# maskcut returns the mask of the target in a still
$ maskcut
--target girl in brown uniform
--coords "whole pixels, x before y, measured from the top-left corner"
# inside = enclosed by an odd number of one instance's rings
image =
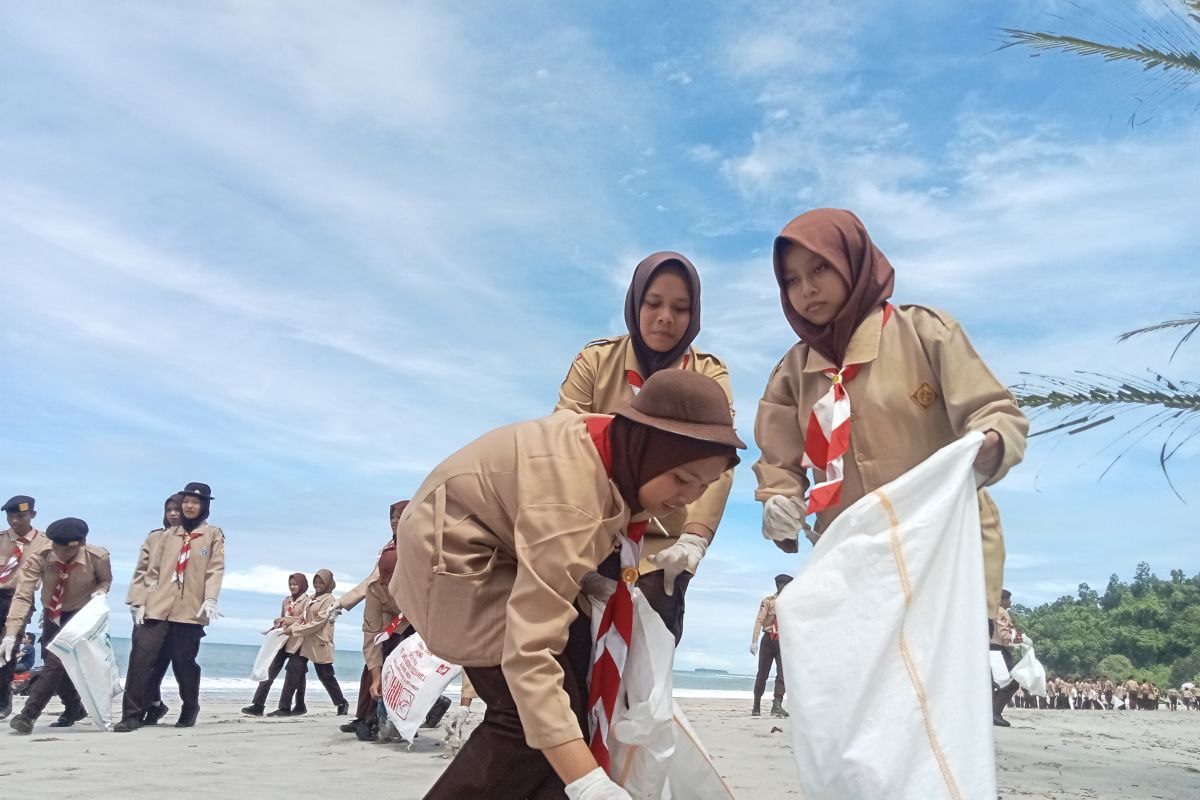
[[[583,413],[610,413],[629,402],[648,377],[663,369],[686,369],[714,378],[726,393],[732,414],[733,396],[727,369],[718,357],[695,349],[692,344],[700,331],[700,280],[694,265],[681,254],[665,251],[652,254],[637,264],[627,295],[624,309],[628,335],[594,340],[577,355],[562,385],[555,411],[568,410]],[[683,632],[684,597],[689,583],[714,536],[732,484],[732,470],[728,470],[696,502],[651,519],[643,544],[638,587],[679,642]],[[615,560],[604,564],[600,573],[615,580],[620,567]]]
[[[280,703],[280,715],[287,716],[283,711],[288,707],[292,692],[299,690],[304,684],[308,662],[312,662],[318,677],[335,706],[337,715],[346,715],[348,704],[337,681],[334,669],[334,620],[337,615],[330,613],[337,602],[332,593],[336,583],[330,570],[320,569],[313,575],[314,596],[305,608],[300,619],[289,626],[289,632],[301,641],[299,652],[289,660],[287,677]],[[292,709],[290,715],[302,714],[306,710],[302,696]]]
[[[262,716],[265,709],[265,703],[271,687],[278,674],[289,660],[296,657],[302,643],[300,637],[292,633],[284,643],[268,667],[267,678],[259,683],[250,705],[242,709],[243,713],[253,716]],[[273,628],[287,630],[301,619],[309,605],[310,599],[306,593],[308,588],[308,579],[304,573],[292,573],[288,579],[289,594],[282,600],[281,613],[273,622]],[[304,686],[302,681],[298,688],[294,691],[296,705],[304,707]],[[292,698],[289,696],[287,705],[281,701],[279,709],[287,713],[279,714],[272,711],[271,716],[290,716]],[[287,694],[287,678],[283,694]]]
[[[397,566],[389,589],[432,653],[463,667],[486,707],[485,718],[426,797],[430,800],[487,797],[496,800],[535,798],[629,798],[602,770],[603,751],[593,730],[591,747],[583,739],[590,726],[585,711],[600,719],[599,701],[609,710],[609,696],[588,697],[587,670],[591,657],[590,629],[575,607],[585,575],[595,570],[621,540],[634,564],[641,526],[630,523],[686,507],[738,461],[735,448],[744,446],[733,430],[727,395],[715,381],[690,370],[671,369],[655,372],[629,404],[609,415],[562,414],[500,428],[481,437],[441,463],[419,488],[397,527]],[[619,585],[605,611],[605,620],[629,595]],[[637,581],[637,568],[628,565],[622,576],[628,585]],[[613,687],[601,680],[593,690]]]
[[[758,480],[757,499],[764,502],[763,534],[793,553],[802,527],[813,543],[845,508],[921,463],[939,449],[973,430],[986,434],[974,466],[980,486],[995,484],[1022,458],[1029,424],[1010,394],[979,358],[958,323],[945,313],[918,305],[890,305],[895,271],[854,213],[820,208],[793,219],[774,241],[774,267],[785,317],[800,339],[773,370],[759,406],[754,436],[763,454],[754,467]],[[979,503],[989,621],[996,617],[1002,588],[1004,549],[998,510],[986,491],[979,490]],[[850,400],[848,420],[830,413],[845,396]],[[816,513],[815,529],[809,529],[804,517]]]

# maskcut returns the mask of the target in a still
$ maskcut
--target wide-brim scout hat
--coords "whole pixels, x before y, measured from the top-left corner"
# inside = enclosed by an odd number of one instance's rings
[[[5,512],[23,512],[35,510],[35,500],[31,496],[19,495],[9,499],[0,509]]]
[[[45,531],[47,537],[54,543],[61,544],[85,540],[89,530],[87,523],[81,519],[68,517],[52,522]]]
[[[612,413],[644,425],[693,439],[744,449],[747,445],[736,435],[728,399],[720,385],[712,378],[685,369],[665,369],[653,374],[629,403],[617,409]]]
[[[189,482],[180,493],[181,496],[188,496],[195,497],[206,500],[212,500],[211,490],[208,484],[197,482]]]

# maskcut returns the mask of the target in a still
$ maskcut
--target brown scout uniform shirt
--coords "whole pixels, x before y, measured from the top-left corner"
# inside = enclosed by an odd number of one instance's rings
[[[312,598],[307,594],[303,593],[294,601],[290,594],[282,600],[280,616],[275,620],[275,627],[285,628],[300,621]],[[285,642],[284,649],[289,655],[299,652],[302,642],[301,638],[293,632]]]
[[[49,608],[58,583],[59,572],[58,557],[47,547],[27,559],[23,552],[19,580],[6,623],[5,636],[16,636],[26,622],[38,583],[42,583],[41,602],[44,610]],[[63,614],[80,610],[97,590],[107,592],[111,588],[112,577],[109,553],[103,547],[85,544],[79,548],[71,562],[75,564],[70,570],[64,589],[61,608]],[[48,612],[44,611],[45,621],[49,621]]]
[[[1011,647],[1013,639],[1013,626],[1010,615],[1008,610],[1002,607],[998,607],[993,634],[991,640],[991,644],[998,645],[1004,647]]]
[[[311,599],[306,608],[307,621],[295,625],[292,629],[292,634],[301,640],[299,654],[315,664],[331,664],[334,660],[334,620],[329,618],[329,610],[338,603],[332,592],[327,592]]]
[[[529,747],[543,749],[584,737],[562,685],[565,675],[555,657],[564,650],[582,578],[612,552],[617,534],[627,526],[631,513],[606,471],[587,429],[585,415],[561,412],[545,418],[502,427],[479,438],[439,464],[414,495],[397,528],[397,568],[388,588],[433,653],[461,666],[501,666],[513,696]]]
[[[22,545],[22,553],[20,561],[4,583],[0,583],[0,592],[9,593],[15,592],[16,588],[23,565],[34,555],[44,550],[48,550],[53,546],[51,542],[42,531],[33,527],[27,536],[32,537],[28,543]],[[2,573],[16,545],[22,539],[10,528],[0,533],[0,573]]]
[[[147,584],[157,587],[148,592],[145,606],[147,619],[192,624],[206,625],[209,621],[199,613],[204,600],[218,600],[224,570],[224,535],[220,528],[203,522],[194,532],[201,535],[191,540],[188,562],[183,577],[184,581],[182,587],[174,581],[176,566],[187,532],[180,525],[166,530],[157,558],[150,564],[146,578]]]
[[[382,585],[376,569],[366,589],[363,621],[362,628],[364,636],[363,650],[365,663],[368,668],[379,668],[383,665],[382,643],[376,644],[374,640],[377,635],[385,631],[387,627],[400,613],[392,593],[387,586]],[[403,633],[408,623],[403,623],[393,633]]]
[[[861,363],[858,374],[845,385],[852,409],[849,449],[843,458],[844,474],[840,504],[817,514],[817,534],[829,526],[842,510],[921,463],[936,451],[972,431],[996,430],[1003,444],[1002,463],[986,483],[996,483],[1023,458],[1028,422],[1007,389],[996,379],[976,353],[959,325],[945,313],[914,305],[897,305],[885,327],[881,308],[859,324],[848,346],[845,364]],[[831,381],[821,371],[836,366],[802,342],[793,345],[773,371],[758,408],[754,435],[762,454],[754,468],[759,484],[756,497],[760,502],[777,493],[801,500],[810,483],[802,462],[806,431],[813,404],[828,391]],[[1003,581],[1004,546],[998,511],[986,491],[978,492],[989,619],[996,617]]]
[[[133,606],[145,606],[148,589],[146,577],[150,564],[156,560],[157,552],[161,547],[166,529],[161,528],[150,531],[141,546],[137,563],[127,591],[126,604]]]
[[[772,594],[761,601],[759,610],[755,621],[752,641],[758,642],[760,631],[765,632],[774,639],[778,639],[778,629],[775,608],[776,594]]]
[[[634,395],[627,376],[628,371],[641,374],[629,334],[618,337],[594,340],[577,355],[561,387],[555,411],[567,410],[586,414],[608,414],[630,401]],[[714,534],[721,520],[733,480],[733,468],[723,473],[698,500],[684,508],[658,519],[661,525],[651,520],[642,543],[640,569],[643,574],[660,569],[645,559],[670,546],[688,523],[698,523]],[[679,368],[686,361],[686,368],[715,379],[727,395],[733,414],[733,395],[726,366],[715,356],[690,348],[672,368]]]

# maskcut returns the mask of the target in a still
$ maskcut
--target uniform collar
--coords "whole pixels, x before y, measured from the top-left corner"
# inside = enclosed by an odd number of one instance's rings
[[[628,334],[624,336],[624,367],[626,374],[632,372],[644,378],[641,374],[641,368],[638,362],[632,343],[632,337]],[[670,368],[680,368],[686,360],[690,363],[695,362],[695,351],[694,346],[690,346]]]
[[[77,550],[74,557],[67,563],[72,564],[81,564],[86,562],[88,549],[86,543]],[[57,556],[51,549],[49,552],[50,560],[55,564],[63,563],[58,560]]]
[[[810,346],[803,372],[821,372],[853,364],[869,363],[878,357],[879,344],[883,327],[882,320],[884,309],[880,307],[874,311],[861,322],[853,334],[847,347],[844,364],[836,366]]]
[[[32,528],[26,539],[23,539],[19,536],[10,528],[3,532],[4,536],[14,542],[21,542],[25,544],[30,543],[43,533],[38,529]]]

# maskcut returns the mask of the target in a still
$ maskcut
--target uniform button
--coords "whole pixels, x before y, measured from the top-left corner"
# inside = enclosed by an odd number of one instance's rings
[[[855,459],[858,463],[862,463],[864,460],[864,456],[860,453],[856,453],[855,458]]]

